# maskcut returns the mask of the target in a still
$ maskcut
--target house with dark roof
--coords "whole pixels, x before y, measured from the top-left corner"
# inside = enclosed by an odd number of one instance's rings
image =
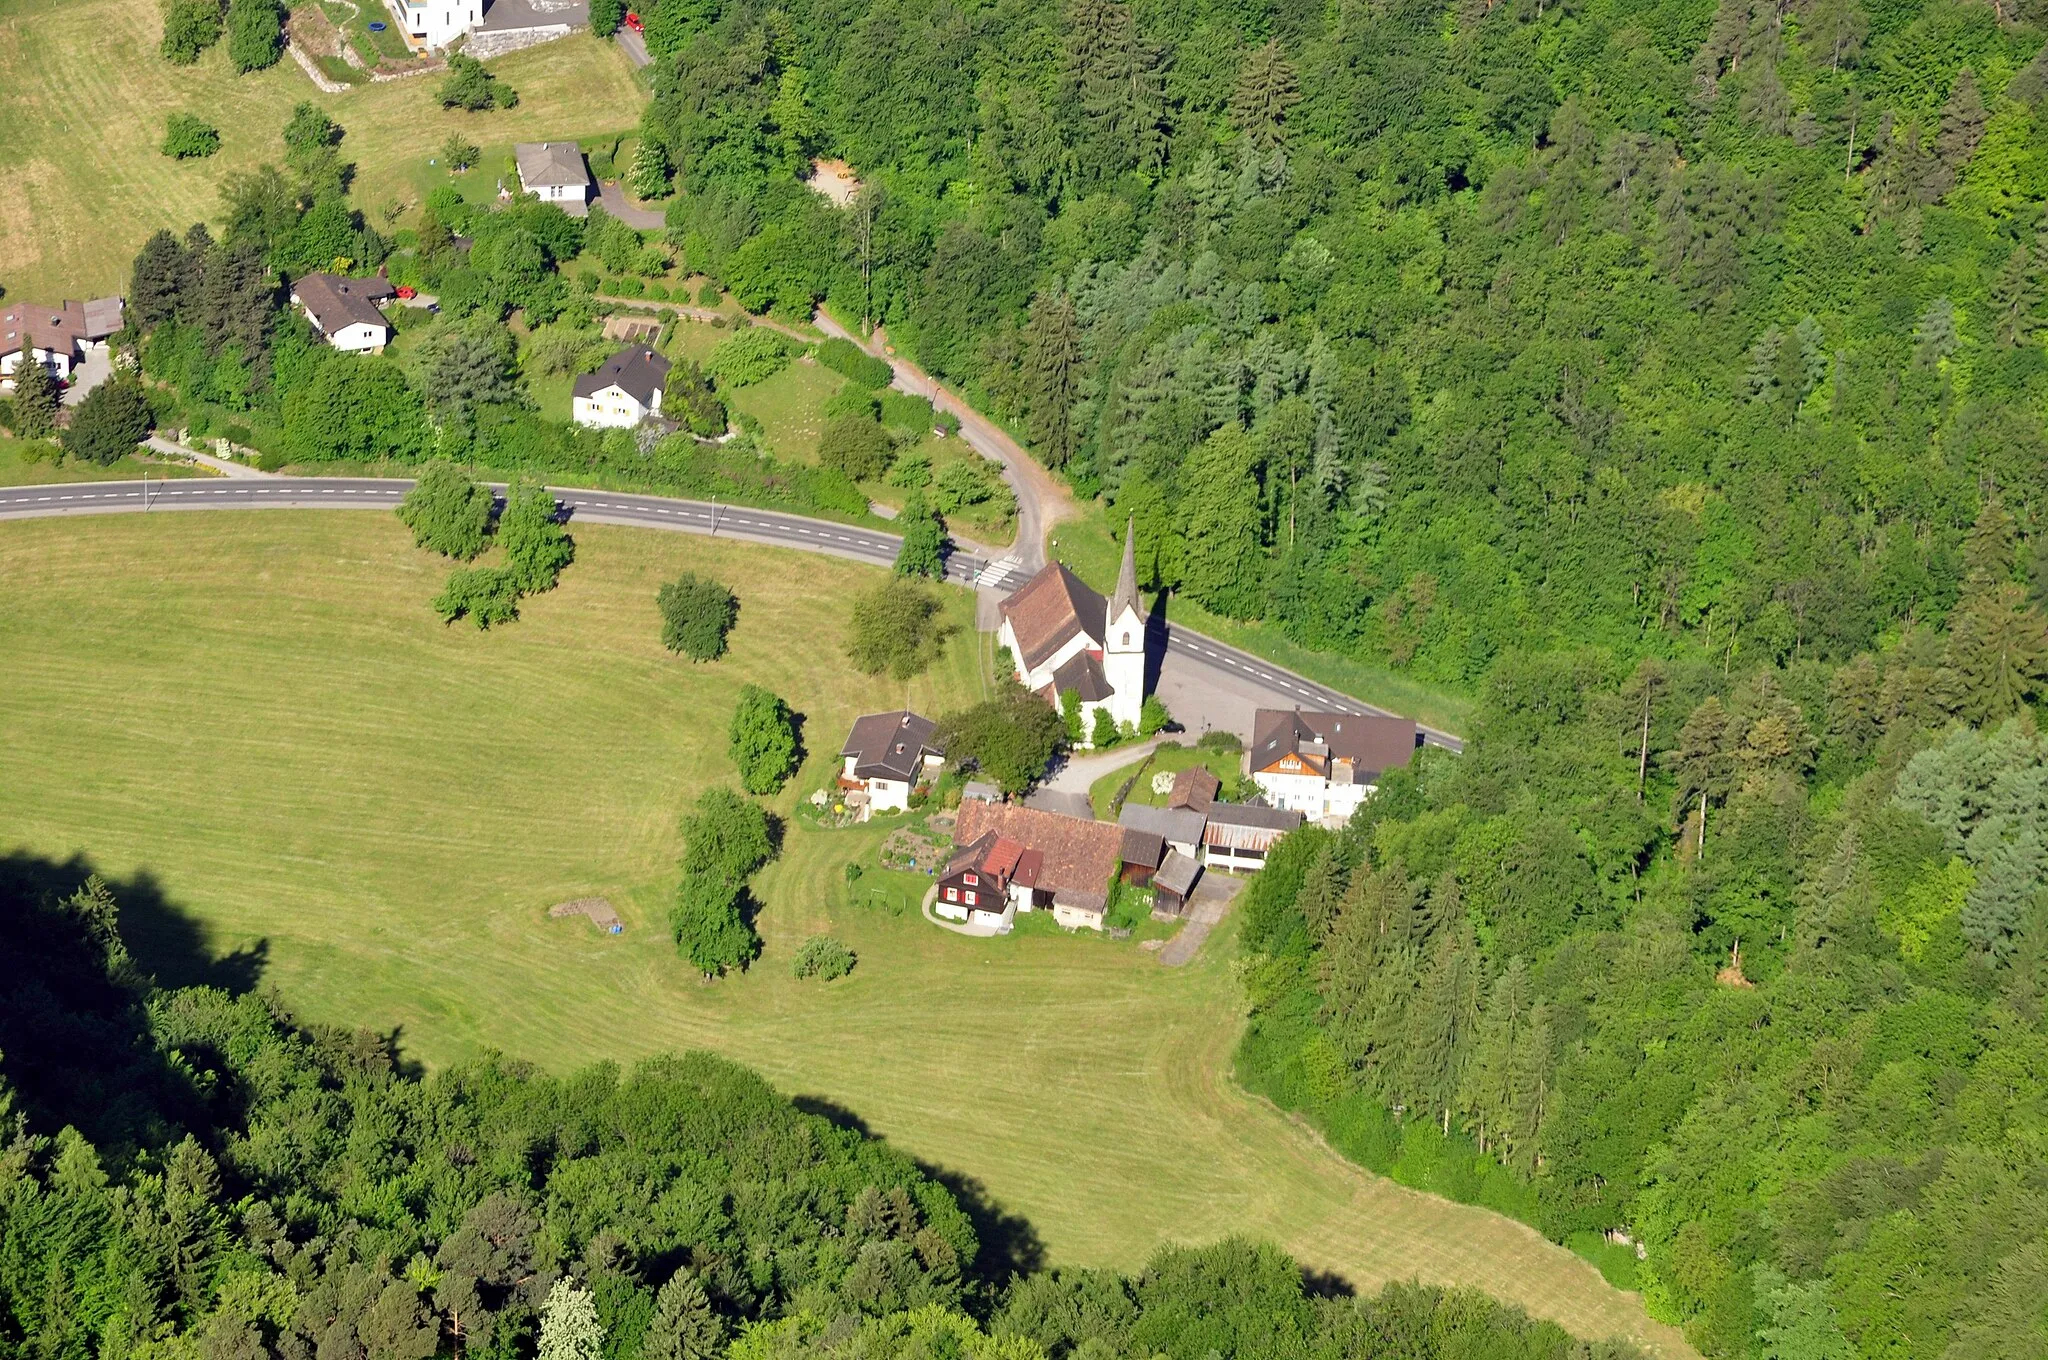
[[[577,377],[572,388],[572,418],[577,424],[595,428],[631,428],[660,413],[663,393],[671,362],[652,348],[635,346],[618,352],[594,373]]]
[[[122,329],[124,322],[124,300],[118,296],[90,300],[82,304],[68,299],[56,307],[32,303],[8,303],[0,313],[0,389],[12,390],[14,373],[25,347],[59,382],[69,382],[75,369],[91,353],[104,350],[110,337]]]
[[[870,811],[907,810],[910,793],[942,765],[945,755],[934,739],[936,725],[932,720],[907,710],[864,715],[856,720],[841,752],[843,764],[839,782],[842,789],[864,791]]]
[[[1246,771],[1275,807],[1298,811],[1310,820],[1346,820],[1374,790],[1384,771],[1407,766],[1421,742],[1421,731],[1415,721],[1391,716],[1261,709],[1254,716],[1253,739],[1246,755]]]
[[[1018,846],[1018,858],[1004,880],[1004,891],[1015,910],[1051,909],[1056,923],[1069,928],[1103,929],[1111,886],[1122,868],[1123,830],[1115,824],[1009,804],[967,801],[959,807],[955,828],[956,861],[990,836]],[[985,867],[960,871],[981,874],[985,868],[1005,862],[1002,855],[977,861]],[[937,910],[952,904],[944,900],[944,876]],[[963,878],[952,886],[963,892],[968,886]]]
[[[534,195],[544,202],[555,203],[576,216],[586,213],[592,185],[579,145],[571,140],[537,143],[517,143],[514,147],[515,165],[522,191]]]
[[[394,287],[382,277],[354,278],[318,272],[304,275],[293,282],[290,297],[331,346],[342,351],[378,353],[389,343],[393,330],[377,304],[396,296]]]
[[[1135,731],[1141,716],[1145,678],[1145,617],[1136,577],[1133,525],[1127,530],[1117,588],[1109,600],[1092,590],[1062,563],[1052,562],[1002,603],[998,639],[1011,653],[1019,681],[1057,706],[1068,691],[1075,693],[1081,705],[1083,744],[1087,744],[1097,710],[1106,710],[1114,721]]]
[[[1304,823],[1301,812],[1252,804],[1217,803],[1209,811],[1203,834],[1203,849],[1206,863],[1212,867],[1234,870],[1256,870],[1263,867],[1268,853],[1281,838]]]

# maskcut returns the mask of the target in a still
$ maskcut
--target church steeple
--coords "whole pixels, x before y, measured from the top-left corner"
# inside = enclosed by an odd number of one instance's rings
[[[1133,516],[1128,522],[1119,577],[1114,593],[1108,605],[1107,621],[1112,627],[1127,609],[1136,613],[1141,620],[1144,616],[1138,589],[1135,562],[1135,522]]]
[[[1146,630],[1145,613],[1138,586],[1135,558],[1135,518],[1127,526],[1122,562],[1117,585],[1106,606],[1103,665],[1106,679],[1114,691],[1106,705],[1118,723],[1135,729],[1141,720],[1146,668]]]

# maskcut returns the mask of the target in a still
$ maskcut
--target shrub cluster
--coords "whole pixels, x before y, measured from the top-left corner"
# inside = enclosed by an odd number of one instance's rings
[[[845,377],[858,389],[869,390],[887,388],[893,379],[893,367],[885,360],[867,353],[852,341],[844,338],[834,338],[821,343],[816,352],[820,363]]]
[[[798,979],[816,978],[828,981],[843,977],[851,972],[856,962],[856,956],[848,946],[831,936],[817,935],[807,939],[797,952],[792,961],[792,975]]]

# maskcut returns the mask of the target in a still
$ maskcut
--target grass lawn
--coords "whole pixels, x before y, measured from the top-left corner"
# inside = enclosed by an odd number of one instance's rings
[[[1240,777],[1241,753],[1198,749],[1191,745],[1164,744],[1155,750],[1142,778],[1133,787],[1125,802],[1164,807],[1167,795],[1153,793],[1150,784],[1152,776],[1161,772],[1174,773],[1199,765],[1207,766],[1221,781],[1226,794]],[[1133,773],[1140,762],[1133,762],[1099,778],[1090,786],[1089,795],[1097,816],[1106,819],[1110,817],[1109,806],[1116,792]]]
[[[696,1045],[758,1066],[785,1091],[834,1103],[925,1161],[978,1182],[1005,1210],[1028,1218],[1055,1262],[1134,1266],[1161,1241],[1260,1233],[1363,1286],[1408,1276],[1478,1285],[1587,1334],[1636,1333],[1685,1351],[1585,1262],[1512,1221],[1402,1189],[1342,1161],[1301,1126],[1239,1092],[1228,1073],[1242,1012],[1229,923],[1189,968],[1165,969],[1133,944],[1038,934],[970,941],[858,888],[914,889],[915,878],[869,873],[849,891],[844,864],[873,856],[886,826],[823,832],[792,818],[781,858],[757,880],[767,952],[749,975],[703,986],[676,960],[661,924],[675,878],[677,812],[703,787],[731,779],[722,728],[742,682],[767,683],[805,714],[811,765],[776,802],[784,812],[818,779],[857,711],[907,704],[930,713],[981,691],[979,640],[959,638],[936,674],[904,684],[851,675],[836,650],[850,595],[881,574],[797,553],[598,525],[577,530],[578,556],[556,591],[524,602],[520,621],[489,633],[437,624],[426,603],[448,571],[386,514],[272,512],[0,523],[0,577],[11,585],[0,623],[0,692],[9,695],[9,741],[0,745],[0,850],[89,855],[126,887],[138,951],[174,981],[202,970],[193,954],[236,955],[310,1019],[395,1028],[406,1051],[436,1065],[493,1047],[556,1067]],[[743,601],[728,659],[696,667],[659,649],[653,593],[685,568],[727,580]],[[860,955],[854,975],[832,984],[794,982],[787,963],[802,938],[829,929]],[[620,938],[543,916],[550,902],[593,893],[611,897],[629,927]],[[947,608],[964,624],[971,599],[951,591]],[[139,874],[172,906],[150,911]]]
[[[208,471],[183,462],[163,461],[129,455],[107,467],[72,459],[56,462],[40,457],[32,461],[23,455],[31,451],[31,443],[0,434],[0,485],[16,486],[89,481],[138,480],[146,475],[153,478],[213,475]],[[36,446],[49,447],[45,441],[35,441]]]
[[[767,380],[736,389],[722,391],[730,409],[751,415],[762,422],[766,446],[776,457],[814,463],[819,461],[820,439],[825,422],[823,404],[846,383],[843,377],[812,359],[798,358]],[[685,322],[678,325],[678,331],[700,328],[698,323]],[[702,325],[715,336],[731,335]]]
[[[1452,733],[1461,733],[1474,704],[1470,697],[1439,689],[1396,671],[1335,654],[1308,649],[1288,638],[1278,626],[1243,623],[1215,616],[1192,601],[1175,596],[1168,603],[1168,619],[1289,668],[1306,677],[1370,703]],[[1112,591],[1121,559],[1121,546],[1112,529],[1111,510],[1098,502],[1083,520],[1060,523],[1054,530],[1048,551],[1097,589]]]
[[[490,66],[520,93],[518,107],[482,114],[443,110],[433,98],[437,76],[362,84],[334,96],[319,92],[289,56],[267,71],[237,77],[227,62],[224,41],[190,68],[173,67],[156,53],[162,26],[157,0],[15,0],[0,11],[0,125],[33,131],[0,140],[0,280],[11,298],[52,302],[124,289],[133,256],[151,231],[215,217],[222,178],[282,159],[281,130],[295,102],[311,101],[325,108],[348,132],[341,153],[359,167],[353,198],[381,230],[383,205],[416,202],[445,175],[425,163],[451,131],[504,158],[512,141],[593,136],[636,124],[646,97],[617,46],[582,33],[494,60]],[[221,128],[222,149],[209,159],[176,162],[158,153],[167,113],[194,112]]]

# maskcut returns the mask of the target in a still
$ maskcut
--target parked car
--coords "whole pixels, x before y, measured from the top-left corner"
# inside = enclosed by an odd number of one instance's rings
[[[644,33],[644,25],[640,16],[635,12],[628,11],[624,17],[624,25],[635,33]]]

